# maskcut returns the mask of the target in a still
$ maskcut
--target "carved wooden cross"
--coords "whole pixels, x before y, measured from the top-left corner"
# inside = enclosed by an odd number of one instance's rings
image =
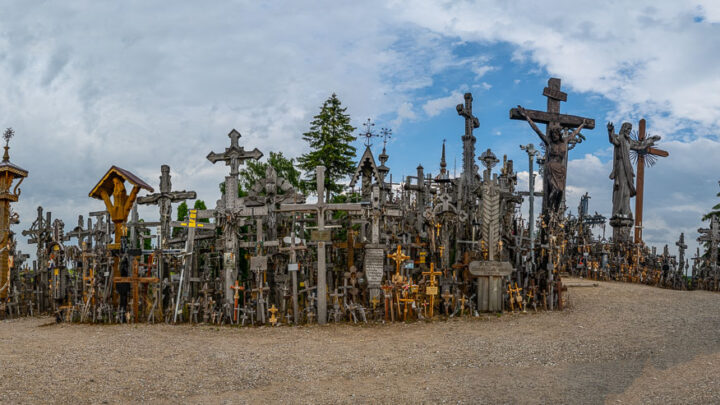
[[[637,150],[637,168],[635,206],[635,227],[634,242],[637,244],[642,243],[642,232],[643,226],[642,222],[643,216],[644,176],[645,160],[646,155],[665,157],[669,156],[669,152],[650,146],[644,149]],[[646,120],[642,118],[639,122],[638,141],[642,142],[646,137]]]
[[[402,248],[400,244],[399,246],[398,244],[396,252],[392,254],[388,254],[387,257],[390,258],[396,262],[396,272],[395,274],[396,276],[400,274],[400,270],[401,264],[405,262],[407,260],[411,258],[402,252]]]
[[[133,301],[132,305],[132,309],[135,321],[137,322],[139,309],[139,284],[159,283],[159,279],[155,277],[139,277],[138,272],[138,268],[139,266],[137,260],[134,260],[132,266],[132,277],[114,277],[113,281],[115,284],[122,283],[130,283],[132,286]]]
[[[160,188],[159,193],[149,194],[145,196],[137,198],[137,204],[144,205],[158,205],[160,213],[161,234],[161,238],[158,242],[158,246],[161,250],[164,246],[163,239],[170,237],[170,225],[172,208],[170,204],[196,198],[196,193],[193,191],[172,191],[172,187],[170,169],[169,165],[161,165]]]

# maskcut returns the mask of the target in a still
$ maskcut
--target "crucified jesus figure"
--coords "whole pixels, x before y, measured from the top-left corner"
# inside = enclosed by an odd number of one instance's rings
[[[531,127],[539,136],[545,148],[545,161],[543,169],[544,203],[543,212],[559,213],[563,202],[565,190],[567,173],[567,159],[568,151],[573,149],[575,145],[582,142],[586,138],[579,132],[586,126],[584,121],[572,132],[570,128],[566,128],[557,122],[551,122],[547,124],[547,134],[543,133],[529,115],[528,115],[523,107],[518,106],[518,111],[527,121]]]

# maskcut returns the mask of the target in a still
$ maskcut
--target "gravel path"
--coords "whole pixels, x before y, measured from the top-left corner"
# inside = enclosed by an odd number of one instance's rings
[[[626,403],[719,403],[720,395],[720,294],[705,292],[681,292],[623,283],[599,283],[599,287],[570,288],[570,308],[562,313],[511,314],[425,323],[362,326],[344,325],[265,328],[219,328],[207,326],[129,325],[101,326],[54,324],[50,318],[21,319],[0,322],[0,403],[115,403],[145,401],[156,403],[240,403],[276,402],[322,403]],[[585,281],[570,279],[567,284],[590,284]]]

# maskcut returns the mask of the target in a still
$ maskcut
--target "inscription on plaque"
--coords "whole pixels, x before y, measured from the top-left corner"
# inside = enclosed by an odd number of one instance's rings
[[[364,271],[369,287],[374,287],[376,288],[380,286],[382,282],[385,254],[383,249],[375,248],[369,248],[365,250],[364,265]]]
[[[252,256],[250,259],[250,268],[251,270],[255,270],[259,269],[263,271],[267,271],[267,256]]]
[[[326,242],[330,242],[331,240],[331,230],[312,230],[311,233],[311,240],[317,242],[321,241]]]

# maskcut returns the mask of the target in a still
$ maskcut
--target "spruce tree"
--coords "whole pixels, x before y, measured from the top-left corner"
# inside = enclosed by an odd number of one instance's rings
[[[356,149],[350,144],[357,139],[353,134],[354,128],[350,123],[350,116],[344,112],[347,108],[341,108],[341,103],[334,92],[322,105],[320,113],[313,118],[309,131],[303,134],[303,139],[309,143],[311,151],[298,158],[298,165],[305,173],[306,177],[303,184],[303,190],[308,191],[316,190],[316,175],[315,168],[321,165],[326,167],[325,178],[326,201],[330,201],[330,196],[334,193],[341,193],[344,185],[338,184],[340,180],[353,173],[355,167],[354,160]]]
[[[703,221],[710,220],[712,216],[713,217],[718,217],[719,220],[720,218],[720,203],[719,203],[712,207],[712,211],[702,217]],[[718,193],[716,197],[720,197],[720,193]],[[718,183],[720,186],[720,181]]]

